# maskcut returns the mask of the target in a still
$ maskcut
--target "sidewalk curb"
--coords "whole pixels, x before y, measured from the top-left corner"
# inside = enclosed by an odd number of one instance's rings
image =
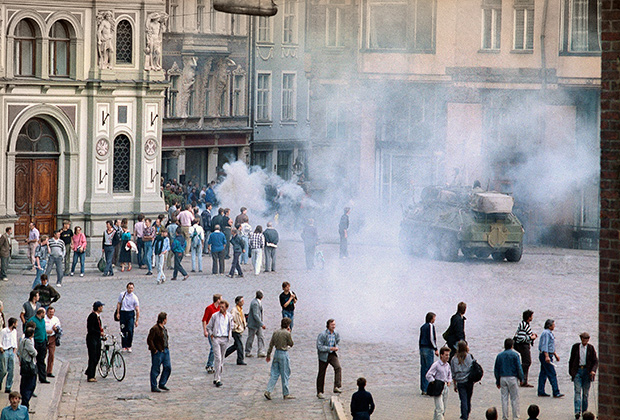
[[[346,420],[348,419],[345,413],[345,411],[339,397],[333,395],[330,399],[330,406],[331,406],[334,417],[335,420]]]
[[[47,407],[43,408],[36,407],[37,409],[34,415],[30,416],[33,420],[41,418],[47,420],[57,420],[59,413],[59,407],[63,393],[63,391],[70,365],[71,364],[67,361],[57,358],[56,363],[60,362],[61,366],[59,370],[54,383],[54,387],[52,392],[51,401]]]

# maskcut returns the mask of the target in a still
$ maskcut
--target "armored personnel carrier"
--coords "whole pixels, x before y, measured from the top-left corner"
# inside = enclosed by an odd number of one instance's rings
[[[497,192],[465,187],[446,187],[428,186],[422,192],[420,202],[406,209],[400,228],[399,243],[401,250],[407,254],[425,255],[435,259],[454,261],[458,258],[460,250],[466,258],[487,258],[491,256],[497,261],[519,262],[522,256],[524,230],[520,221],[512,212],[514,201],[513,197]]]

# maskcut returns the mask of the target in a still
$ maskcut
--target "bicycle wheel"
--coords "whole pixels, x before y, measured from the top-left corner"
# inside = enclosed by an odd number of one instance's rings
[[[107,358],[108,352],[106,351],[102,351],[100,359],[98,366],[98,371],[102,378],[106,378],[108,375],[110,366],[108,362],[108,356]]]
[[[111,365],[113,374],[117,381],[121,381],[125,378],[126,368],[124,358],[120,352],[115,351],[112,356]]]

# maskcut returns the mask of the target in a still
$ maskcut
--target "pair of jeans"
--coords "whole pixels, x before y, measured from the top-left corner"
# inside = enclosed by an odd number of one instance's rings
[[[225,250],[217,251],[211,251],[212,263],[212,274],[223,274],[225,271]]]
[[[202,257],[203,245],[201,240],[198,246],[191,246],[192,271],[196,271],[198,268],[198,271],[202,272],[203,270],[203,264]]]
[[[186,271],[182,266],[182,261],[184,254],[183,252],[175,252],[174,255],[174,267],[172,279],[176,279],[177,277],[178,272],[180,272],[183,276],[187,276],[188,275]]]
[[[263,259],[263,249],[261,248],[254,248],[256,249],[252,249],[252,261],[255,275],[259,275],[261,271],[262,267]]]
[[[291,323],[290,327],[292,331],[293,328],[294,320],[294,311],[291,311],[283,309],[282,312],[282,317],[291,319]]]
[[[36,268],[36,274],[32,287],[33,289],[37,286],[41,284],[41,275],[46,272],[47,260],[40,260],[39,264],[40,264],[41,268]]]
[[[113,272],[112,259],[114,251],[114,247],[111,245],[104,245],[104,253],[106,264],[103,275],[108,275],[112,276],[114,274]]]
[[[167,348],[162,351],[159,351],[155,353],[152,353],[152,364],[150,374],[150,380],[151,390],[157,389],[158,385],[157,380],[163,366],[163,370],[159,379],[159,387],[165,386],[168,380],[171,373],[171,366],[169,349]]]
[[[243,276],[243,273],[241,267],[239,263],[240,257],[243,254],[239,252],[234,252],[233,254],[233,258],[229,275],[233,276],[236,269],[239,276]]]
[[[552,389],[553,395],[556,396],[560,394],[560,392],[557,380],[557,376],[555,368],[552,363],[553,359],[550,354],[551,362],[548,362],[545,361],[544,353],[540,352],[539,356],[540,366],[541,366],[540,371],[538,382],[538,395],[542,395],[545,394],[545,390],[546,380],[548,379],[551,385]]]
[[[267,245],[264,249],[265,265],[265,271],[268,272],[272,271],[276,271],[276,252],[277,248],[268,246]]]
[[[214,347],[212,339],[210,335],[208,336],[208,340],[210,347],[208,358],[206,365],[206,367],[211,367],[211,369],[214,365],[214,356],[213,347]]]
[[[280,350],[276,349],[274,355],[271,367],[270,378],[267,387],[267,392],[272,393],[279,377],[281,376],[283,397],[289,394],[289,380],[291,372],[290,369],[290,364],[288,352],[284,350]]]
[[[13,349],[6,349],[0,356],[0,389],[5,375],[6,377],[5,391],[10,391],[13,384],[15,360],[15,354]]]
[[[510,400],[512,411],[512,419],[519,419],[519,399],[518,386],[519,388],[518,378],[514,376],[504,376],[500,378],[500,385],[502,408],[502,413],[503,419],[508,419],[509,417],[508,405]]]
[[[20,389],[20,393],[22,397],[21,404],[29,408],[29,402],[35,390],[36,386],[36,374],[31,375],[21,375]]]
[[[580,368],[577,373],[574,379],[574,410],[575,414],[586,412],[588,408],[588,400],[589,392],[591,381],[590,372],[584,368]]]
[[[121,342],[123,348],[131,348],[132,346],[134,330],[135,322],[135,311],[125,311],[121,310],[119,314],[120,316],[120,326],[122,335]]]
[[[222,233],[224,233],[226,239],[225,250],[225,257],[226,259],[230,258],[230,240],[232,236],[231,229],[230,227],[225,227],[222,229]]]
[[[246,342],[245,354],[247,356],[251,354],[255,335],[257,337],[258,347],[257,354],[263,356],[265,355],[265,347],[263,329],[259,327],[256,329],[252,328],[248,328],[248,336]]]
[[[164,265],[166,257],[165,254],[155,255],[155,266],[157,270],[157,280],[158,282],[165,281],[166,277],[164,271]]]
[[[79,259],[80,265],[80,273],[84,275],[85,256],[85,252],[80,252],[74,251],[73,258],[72,266],[71,269],[71,273],[74,273],[77,265]]]
[[[136,240],[136,244],[138,252],[137,251],[137,256],[138,266],[141,267],[144,265],[144,242],[142,238],[138,237]]]
[[[468,381],[467,382],[457,383],[457,391],[459,396],[460,402],[461,420],[468,420],[471,409],[471,399],[472,397],[474,384]]]
[[[63,272],[64,268],[63,267],[63,257],[55,257],[50,255],[48,261],[47,268],[46,266],[45,274],[49,276],[50,272],[55,265],[56,270],[57,278],[56,284],[62,284]]]
[[[237,364],[240,364],[244,362],[244,354],[242,338],[242,334],[234,331],[233,330],[232,335],[234,342],[230,347],[226,350],[225,357],[227,357],[231,354],[236,351],[237,353]]]
[[[153,242],[152,240],[150,241],[144,241],[144,256],[143,263],[147,265],[148,272],[152,272],[152,266],[153,246]]]
[[[249,260],[248,254],[249,250],[249,240],[248,236],[241,236],[241,238],[244,243],[244,248],[246,252],[241,254],[240,264],[248,264]]]
[[[435,350],[431,348],[423,347],[420,350],[420,361],[421,365],[420,374],[420,390],[426,394],[429,382],[426,379],[426,374],[434,362]]]
[[[7,278],[7,271],[10,258],[11,257],[0,257],[0,279],[2,279]]]
[[[338,357],[336,353],[332,352],[328,354],[327,362],[324,362],[319,359],[319,368],[317,377],[316,384],[317,393],[324,393],[325,374],[326,375],[327,368],[330,364],[334,369],[334,388],[341,388],[342,384],[341,367]]]

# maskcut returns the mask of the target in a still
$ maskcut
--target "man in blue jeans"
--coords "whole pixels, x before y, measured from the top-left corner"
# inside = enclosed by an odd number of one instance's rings
[[[434,362],[434,357],[439,355],[439,354],[436,342],[436,332],[434,324],[436,316],[433,312],[429,312],[426,314],[425,323],[420,328],[419,344],[421,369],[420,372],[420,387],[422,395],[426,395],[427,391],[428,383],[426,379],[426,374],[431,366]]]
[[[282,309],[282,317],[291,319],[290,327],[292,331],[294,316],[295,304],[297,301],[297,297],[295,293],[290,291],[290,283],[285,281],[282,285],[283,292],[280,294],[279,298]]]
[[[271,394],[274,390],[276,384],[279,377],[281,377],[283,394],[283,399],[295,399],[290,393],[288,385],[291,372],[290,369],[290,362],[288,354],[288,349],[294,345],[291,334],[291,318],[284,318],[281,322],[281,329],[274,332],[271,339],[266,357],[267,364],[271,361],[271,353],[275,346],[274,358],[271,368],[270,377],[267,388],[264,395],[267,400],[272,400]]]
[[[588,408],[588,399],[591,382],[594,381],[598,365],[598,358],[595,348],[589,343],[590,335],[586,331],[580,334],[581,343],[576,343],[572,346],[569,361],[569,374],[574,384],[574,408],[575,418],[579,419],[582,413],[586,412]]]
[[[555,322],[551,319],[547,319],[544,326],[544,330],[541,334],[539,344],[539,358],[541,367],[538,384],[538,396],[542,397],[546,397],[550,396],[545,391],[546,380],[548,379],[552,387],[553,397],[560,398],[564,396],[559,389],[557,380],[557,376],[553,362],[554,357],[558,362],[560,359],[555,351],[555,338],[553,332],[555,328]]]
[[[167,320],[167,315],[164,311],[158,314],[157,324],[150,329],[147,339],[148,347],[152,355],[152,363],[150,375],[151,392],[159,393],[161,390],[168,391],[166,384],[171,372],[171,365],[168,344],[168,333],[165,327]],[[157,380],[163,365],[163,371],[159,380],[159,386]]]

